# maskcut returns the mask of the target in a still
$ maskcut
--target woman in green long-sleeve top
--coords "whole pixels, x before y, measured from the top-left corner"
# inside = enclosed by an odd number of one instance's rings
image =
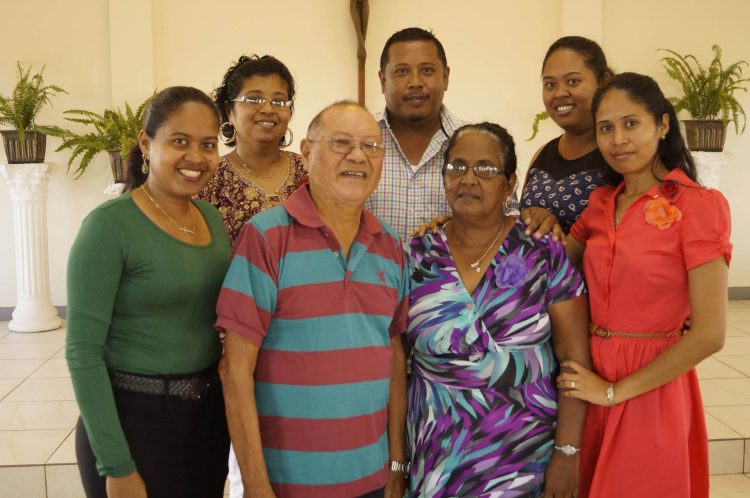
[[[68,329],[66,355],[81,415],[77,428],[76,448],[83,485],[88,498],[222,497],[229,443],[217,366],[222,348],[213,327],[215,319],[214,305],[229,263],[230,246],[219,212],[206,202],[192,200],[216,169],[219,159],[217,145],[219,118],[210,98],[199,90],[187,87],[170,87],[155,95],[146,111],[138,145],[130,156],[131,191],[99,206],[84,221],[72,249],[68,266]]]

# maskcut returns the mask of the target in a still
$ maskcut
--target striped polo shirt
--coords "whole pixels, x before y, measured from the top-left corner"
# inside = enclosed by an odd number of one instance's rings
[[[385,485],[388,478],[387,410],[391,365],[390,339],[406,330],[408,281],[403,250],[396,233],[364,209],[357,235],[346,261],[338,241],[317,213],[306,183],[282,204],[254,216],[242,229],[217,305],[217,328],[238,333],[260,347],[255,373],[255,391],[264,455],[273,488],[278,497],[342,498],[361,495]]]

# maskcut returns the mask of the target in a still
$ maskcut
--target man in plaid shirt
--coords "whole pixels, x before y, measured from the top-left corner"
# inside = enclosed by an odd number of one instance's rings
[[[395,32],[386,42],[381,55],[379,76],[387,107],[379,118],[385,151],[382,174],[379,186],[366,203],[366,208],[391,225],[406,243],[410,231],[437,216],[449,214],[449,208],[445,199],[441,170],[444,150],[450,137],[464,122],[452,116],[442,103],[444,93],[447,89],[450,72],[443,46],[431,32],[414,27]]]

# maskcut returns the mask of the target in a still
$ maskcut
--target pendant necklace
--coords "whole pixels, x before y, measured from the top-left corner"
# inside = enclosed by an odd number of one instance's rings
[[[192,235],[196,233],[196,227],[194,214],[193,209],[189,209],[191,216],[192,225],[192,229],[186,226],[182,226],[177,223],[155,200],[150,194],[145,184],[142,187],[144,192],[150,201],[172,222],[178,229],[184,233]]]
[[[566,158],[565,146],[565,142],[566,134],[563,134],[560,139],[559,143],[561,148],[560,153],[561,157],[566,160],[575,160]],[[596,148],[596,143],[593,144],[589,144],[588,148],[584,152],[580,157],[582,157],[590,152]]]
[[[267,179],[271,178],[275,175],[275,171],[277,167],[281,161],[283,156],[281,154],[279,160],[275,163],[273,168],[270,174],[266,175],[260,175],[255,172],[250,168],[248,166],[244,161],[239,154],[236,149],[234,151],[235,155],[243,168],[252,176],[259,179]]]
[[[480,273],[481,269],[479,268],[481,263],[500,238],[506,222],[507,217],[503,222],[495,238],[487,248],[483,254],[475,261],[469,265],[476,273]],[[452,220],[448,220],[450,221],[445,224],[447,225]]]

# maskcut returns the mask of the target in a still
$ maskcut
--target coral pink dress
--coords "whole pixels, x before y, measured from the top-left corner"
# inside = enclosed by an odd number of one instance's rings
[[[731,255],[729,208],[726,199],[718,191],[700,187],[677,168],[665,176],[664,182],[653,187],[627,209],[615,231],[615,200],[625,186],[599,188],[591,195],[589,205],[571,231],[573,238],[586,245],[583,270],[588,284],[592,322],[615,332],[668,332],[680,329],[690,314],[688,271],[722,256],[729,263]],[[691,370],[665,385],[612,407],[590,405],[586,421],[581,454],[581,497],[602,498],[707,498],[709,485],[707,435],[699,386],[695,371]],[[614,382],[640,369],[678,341],[681,337],[637,339],[628,337],[605,337],[591,336],[591,353],[595,372],[604,379]]]

